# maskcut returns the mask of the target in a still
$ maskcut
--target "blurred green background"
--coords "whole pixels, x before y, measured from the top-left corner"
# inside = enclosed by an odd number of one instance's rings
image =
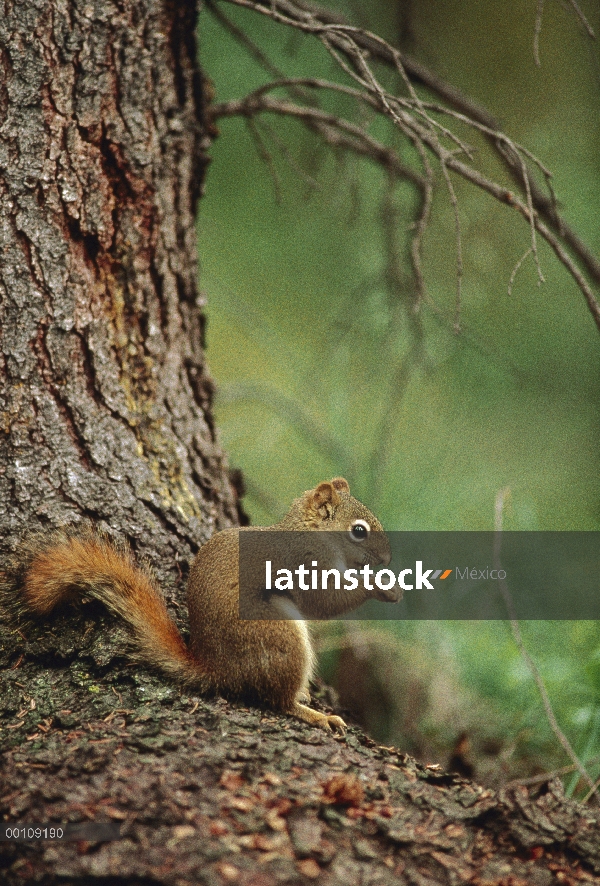
[[[437,191],[422,251],[428,298],[415,324],[409,310],[415,287],[408,254],[416,195],[406,183],[390,191],[385,174],[365,160],[334,154],[297,123],[272,117],[259,122],[260,145],[241,118],[220,120],[199,219],[201,285],[208,297],[208,356],[218,386],[217,419],[231,463],[243,469],[249,492],[244,504],[255,525],[275,522],[299,493],[329,476],[346,475],[354,494],[376,512],[387,529],[475,530],[493,528],[495,496],[509,487],[504,528],[524,530],[600,530],[598,451],[598,333],[578,288],[548,247],[540,241],[540,261],[546,282],[539,287],[533,261],[525,260],[509,295],[508,284],[515,264],[529,246],[530,230],[520,217],[454,176],[462,231],[464,269],[460,335],[453,332],[456,273],[455,221],[441,173],[436,169]],[[532,56],[536,4],[525,0],[425,3],[328,4],[409,52],[492,111],[510,137],[528,147],[551,169],[561,212],[595,254],[600,253],[600,53],[567,5],[547,2],[540,37],[540,68]],[[323,632],[323,671],[377,737],[445,763],[454,750],[474,764],[476,776],[494,781],[568,763],[549,729],[538,694],[506,623],[441,623],[368,625],[356,623]],[[589,759],[600,753],[600,659],[598,626],[590,623],[525,624],[524,638],[546,681],[559,721],[579,754]],[[218,5],[289,76],[339,77],[334,64],[319,43],[247,11]],[[200,59],[220,101],[241,97],[270,78],[206,9],[199,25]],[[508,186],[508,180],[481,140],[463,128],[459,134],[478,149],[476,164]],[[413,163],[415,154],[385,122],[373,120],[372,133]],[[592,0],[580,6],[600,35],[600,9]],[[394,231],[398,273],[389,274],[389,229]],[[327,99],[329,109],[351,114],[349,102]]]

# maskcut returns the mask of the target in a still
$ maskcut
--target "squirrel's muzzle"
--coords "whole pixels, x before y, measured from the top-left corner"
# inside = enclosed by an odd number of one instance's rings
[[[376,573],[378,569],[385,568],[390,564],[392,557],[389,541],[384,532],[381,532],[381,547],[377,552],[378,556],[378,560],[371,565]],[[402,599],[403,593],[397,582],[393,586],[388,589],[383,589],[375,585],[373,593],[374,598],[384,602],[398,602]]]

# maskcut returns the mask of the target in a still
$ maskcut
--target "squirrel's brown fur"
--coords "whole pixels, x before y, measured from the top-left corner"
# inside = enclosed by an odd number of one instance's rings
[[[86,523],[43,535],[32,535],[0,573],[0,598],[8,608],[44,619],[59,605],[83,593],[100,601],[132,626],[139,657],[182,682],[196,683],[201,691],[218,692],[232,698],[244,698],[289,713],[316,726],[345,730],[340,717],[324,715],[304,705],[315,658],[305,622],[291,618],[282,621],[284,610],[281,599],[261,603],[261,620],[246,620],[239,618],[239,533],[245,529],[230,529],[216,534],[201,549],[191,569],[188,587],[191,641],[189,650],[169,615],[163,598],[150,569],[136,563],[129,547]],[[350,494],[347,482],[340,477],[315,487],[296,500],[282,522],[266,529],[297,533],[282,536],[287,550],[303,556],[304,534],[314,542],[313,529],[338,530],[335,536],[325,532],[320,546],[311,545],[308,557],[317,549],[344,562],[377,564],[389,562],[389,544],[378,520]],[[361,586],[357,591],[322,595],[323,615],[341,614],[374,595]],[[358,522],[370,527],[363,546],[346,540],[346,533]],[[301,597],[286,601],[300,617],[303,610]],[[313,593],[306,607],[309,615],[321,605]]]

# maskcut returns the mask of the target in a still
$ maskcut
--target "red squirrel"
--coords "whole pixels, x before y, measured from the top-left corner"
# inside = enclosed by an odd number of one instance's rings
[[[396,591],[369,590],[360,582],[356,589],[310,595],[300,590],[289,592],[285,599],[274,595],[261,603],[261,620],[245,620],[239,617],[239,535],[247,529],[230,528],[215,534],[200,550],[192,565],[187,588],[191,645],[187,647],[169,614],[156,581],[147,568],[137,565],[127,545],[116,542],[97,529],[74,526],[32,543],[25,559],[8,568],[2,581],[4,594],[17,595],[24,611],[45,618],[56,606],[81,594],[100,600],[112,612],[124,619],[133,629],[139,658],[185,684],[193,684],[202,692],[251,701],[325,729],[346,730],[341,717],[324,714],[309,707],[309,685],[315,658],[308,627],[302,617],[339,615],[356,607],[372,596],[396,602]],[[345,568],[376,567],[390,562],[390,544],[377,517],[351,495],[346,479],[338,478],[320,484],[296,499],[282,521],[260,531],[277,531],[297,559],[310,532],[310,558],[323,553],[327,564]],[[315,536],[311,531],[334,530]]]

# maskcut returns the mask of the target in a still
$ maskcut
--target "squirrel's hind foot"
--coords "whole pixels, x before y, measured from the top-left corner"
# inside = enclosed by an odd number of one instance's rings
[[[312,725],[325,730],[329,732],[338,731],[341,735],[345,735],[347,728],[346,724],[339,716],[324,714],[313,709],[303,704],[296,702],[290,713],[297,718]]]

